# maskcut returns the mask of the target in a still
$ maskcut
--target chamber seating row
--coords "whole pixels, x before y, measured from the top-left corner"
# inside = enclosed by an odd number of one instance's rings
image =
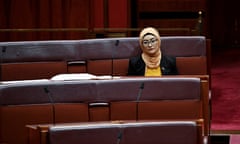
[[[67,144],[65,143],[73,144],[77,144],[81,143],[88,144],[94,144],[98,143],[111,144],[115,143],[118,144],[131,144],[135,143],[142,144],[152,144],[156,143],[173,144],[203,144],[204,140],[202,133],[202,125],[201,121],[194,120],[188,121],[162,121],[139,121],[135,122],[131,121],[100,122],[78,123],[51,125],[31,125],[31,128],[29,129],[29,133],[31,137],[28,144],[47,144],[45,143],[54,144]],[[41,141],[36,139],[41,138]]]
[[[17,144],[25,144],[28,138],[27,135],[26,125],[39,124],[48,124],[69,123],[86,122],[130,120],[190,120],[203,119],[203,135],[208,136],[210,123],[209,112],[209,84],[208,77],[203,78],[191,77],[168,77],[152,78],[139,77],[137,78],[131,77],[119,78],[104,80],[90,80],[66,81],[56,80],[4,83],[0,84],[0,143]]]
[[[96,75],[105,75],[126,76],[127,74],[128,64],[129,58],[138,54],[141,52],[138,39],[137,37],[128,37],[124,38],[113,38],[99,39],[77,40],[46,41],[36,41],[14,42],[0,42],[0,70],[0,80],[4,81],[13,80],[38,79],[47,79],[52,77],[57,74],[68,73],[90,73]],[[195,75],[210,74],[209,62],[210,58],[210,41],[202,36],[171,36],[167,37],[161,37],[162,41],[161,47],[162,51],[165,55],[177,56],[177,67],[180,75]]]

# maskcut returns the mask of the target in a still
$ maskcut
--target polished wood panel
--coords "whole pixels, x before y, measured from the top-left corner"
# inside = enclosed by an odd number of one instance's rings
[[[110,36],[105,34],[106,33],[105,29],[112,28],[129,28],[128,15],[129,12],[128,7],[128,1],[126,0],[119,1],[115,0],[86,0],[82,1],[78,0],[34,0],[36,1],[28,0],[0,0],[0,18],[1,22],[0,27],[0,41],[15,41],[38,40],[53,40],[76,39],[82,39],[99,37],[99,35],[102,37]],[[101,31],[95,31],[95,29],[99,29],[100,27]],[[107,31],[108,34],[113,32]]]
[[[139,11],[170,11],[168,12],[175,11],[188,11],[205,10],[206,8],[206,0],[180,0],[182,1],[176,0],[160,0],[137,0],[137,2],[139,6]]]
[[[90,0],[86,1],[72,0],[40,0],[36,1],[28,0],[1,0],[0,3],[1,10],[0,11],[1,21],[0,30],[0,41],[14,41],[37,40],[46,40],[69,39],[80,39],[85,38],[87,30],[90,25]],[[66,31],[59,28],[69,28],[70,30]],[[72,30],[70,28],[80,28],[82,29]]]
[[[207,5],[206,0],[185,0],[181,1],[177,0],[160,0],[162,1],[156,0],[135,0],[135,1],[137,8],[132,12],[136,14],[135,19],[136,21],[134,26],[143,28],[144,27],[151,26],[159,28],[160,30],[161,35],[206,35],[206,27],[207,25],[205,19],[206,19]],[[202,25],[203,20],[204,24]],[[134,6],[134,4],[131,5]]]

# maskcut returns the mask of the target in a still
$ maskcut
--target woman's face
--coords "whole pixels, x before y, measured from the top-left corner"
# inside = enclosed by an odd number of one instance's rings
[[[148,34],[144,36],[142,42],[142,46],[143,46],[142,50],[147,54],[151,56],[152,55],[153,55],[157,52],[158,52],[160,48],[159,45],[159,40],[156,38],[157,37],[151,34]]]

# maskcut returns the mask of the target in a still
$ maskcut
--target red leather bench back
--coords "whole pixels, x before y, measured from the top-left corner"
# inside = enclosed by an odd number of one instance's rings
[[[1,65],[1,80],[15,80],[51,78],[53,76],[57,74],[68,73],[89,73],[99,75],[114,75],[127,76],[128,63],[129,57],[135,56],[141,52],[139,45],[138,37],[128,37],[126,38],[113,38],[99,39],[77,40],[47,41],[37,41],[15,42],[0,42],[0,53],[1,57],[0,61]],[[163,53],[166,55],[177,56],[177,66],[180,74],[185,75],[189,75],[209,74],[209,62],[207,53],[210,45],[208,45],[204,36],[172,36],[170,37],[162,37],[162,44],[161,48]]]

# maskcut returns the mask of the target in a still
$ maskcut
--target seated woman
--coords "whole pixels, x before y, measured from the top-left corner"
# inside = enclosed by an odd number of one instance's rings
[[[128,70],[128,75],[131,76],[155,76],[170,75],[174,75],[178,74],[178,72],[176,66],[176,58],[174,57],[166,56],[161,53],[161,48],[160,50],[161,42],[160,35],[156,29],[151,27],[148,27],[143,29],[140,33],[139,39],[141,50],[142,48],[142,54],[135,57],[130,58]]]

